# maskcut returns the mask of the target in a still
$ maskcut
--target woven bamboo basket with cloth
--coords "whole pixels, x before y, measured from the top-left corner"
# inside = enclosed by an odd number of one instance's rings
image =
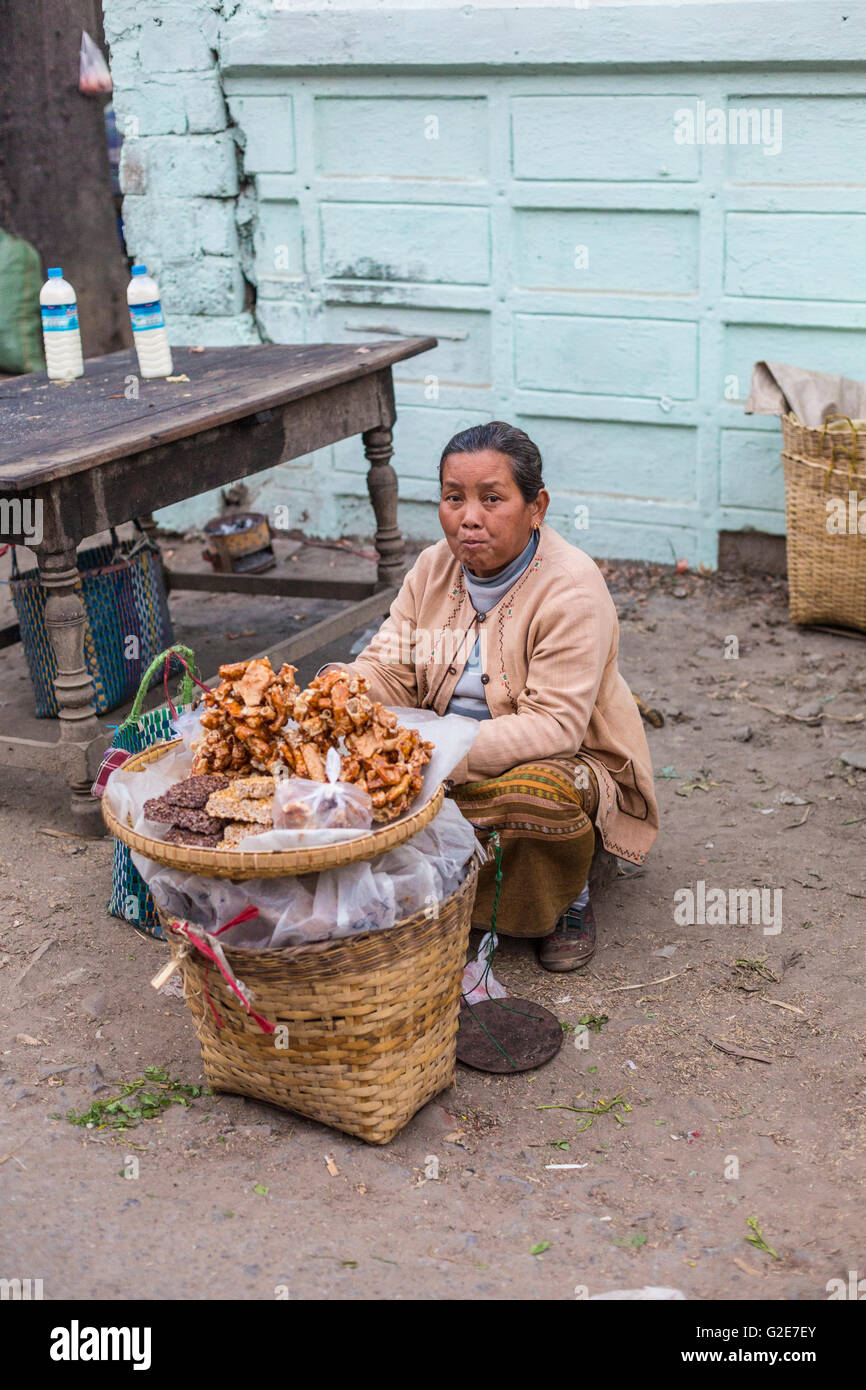
[[[211,1088],[265,1101],[380,1145],[389,1142],[425,1103],[452,1083],[455,1072],[459,1001],[478,866],[474,858],[462,885],[439,905],[436,915],[422,910],[386,929],[331,941],[269,950],[222,946],[222,962],[250,1000],[246,1007],[209,953],[216,939],[160,913],[174,958],[183,974],[184,991],[201,1046],[206,1078]]]
[[[835,416],[829,417],[821,430],[803,427],[794,415],[782,415],[783,459],[786,495],[786,541],[790,616],[793,623],[835,625],[866,631],[866,514],[861,514],[859,504],[866,500],[866,423]],[[839,528],[830,523],[834,507],[845,523]]]

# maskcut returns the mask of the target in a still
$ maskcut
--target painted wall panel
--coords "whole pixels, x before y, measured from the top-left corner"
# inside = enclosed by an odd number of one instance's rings
[[[696,553],[699,531],[693,527],[669,527],[651,523],[641,524],[591,516],[589,526],[584,530],[574,530],[572,515],[558,515],[551,511],[547,518],[563,536],[595,558],[604,557],[627,557],[635,555],[639,548],[642,558],[654,563],[671,564],[678,558]]]
[[[695,100],[684,96],[645,96],[625,95],[516,97],[512,103],[512,155],[514,176],[519,179],[544,180],[641,180],[694,181],[699,176],[700,154],[698,146],[675,143],[675,110]]]
[[[303,242],[301,215],[298,203],[293,201],[273,202],[262,201],[259,206],[254,233],[255,272],[260,293],[277,294],[286,282],[297,281],[304,273]]]
[[[292,172],[295,168],[294,114],[292,96],[281,93],[269,95],[238,96],[230,98],[229,105],[234,120],[244,136],[244,167],[248,173],[271,171],[280,172]]]
[[[325,176],[352,179],[376,177],[437,179],[443,182],[486,179],[488,171],[487,102],[484,98],[417,97],[406,96],[398,98],[320,97],[315,101],[315,145],[317,173]]]
[[[594,509],[611,516],[616,510],[618,496],[692,502],[696,496],[697,460],[697,431],[692,428],[630,423],[609,420],[557,419],[523,415],[518,423],[536,441],[543,455],[545,482],[552,496],[564,492],[579,494],[575,501],[593,497]]]
[[[666,396],[683,401],[695,397],[697,386],[697,326],[693,323],[640,319],[518,314],[515,321],[515,381],[520,388],[637,397]]]
[[[429,352],[396,364],[393,374],[399,400],[401,387],[414,388],[427,384],[427,377],[434,375],[440,392],[451,387],[486,391],[492,384],[491,328],[489,314],[424,308],[420,309],[390,306],[386,310],[374,302],[367,305],[330,304],[323,314],[322,327],[329,342],[356,342],[394,336],[412,337],[435,336],[439,345]]]
[[[571,211],[558,209],[517,209],[514,221],[514,263],[516,284],[532,289],[557,289],[571,293],[584,291],[647,292],[651,283],[653,294],[694,294],[699,284],[699,215],[692,213],[616,210]]]
[[[490,273],[489,214],[487,209],[446,206],[418,207],[393,203],[324,203],[320,205],[323,275],[329,278],[469,284],[486,284]]]
[[[866,301],[866,214],[801,214],[792,213],[730,213],[727,218],[726,239],[725,290],[730,295],[770,298]]]
[[[752,430],[737,428],[722,429],[720,437],[720,503],[725,506],[764,508],[775,511],[784,509],[784,480],[781,457],[781,427],[770,430]]]
[[[752,184],[865,186],[866,182],[866,164],[861,154],[866,148],[866,104],[862,93],[797,95],[795,91],[731,96],[725,106],[738,110],[755,110],[782,114],[775,121],[776,128],[781,123],[781,150],[777,153],[764,153],[765,149],[772,150],[775,143],[772,138],[764,143],[728,143],[725,148],[726,178],[734,182]],[[822,84],[822,77],[814,72],[802,83],[814,89]]]
[[[739,382],[741,398],[747,397],[753,363],[759,360],[780,362],[830,373],[838,373],[860,379],[866,379],[866,334],[861,330],[845,330],[830,328],[800,327],[775,323],[765,324],[732,324],[727,325],[725,337],[725,373],[733,373]],[[718,384],[718,395],[721,396],[721,380]]]

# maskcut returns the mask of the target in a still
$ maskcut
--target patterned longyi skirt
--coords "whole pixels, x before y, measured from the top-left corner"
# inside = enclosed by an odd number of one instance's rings
[[[502,847],[502,887],[496,922],[496,930],[505,936],[540,937],[550,934],[563,910],[579,896],[587,881],[595,845],[594,819],[598,806],[598,786],[592,769],[578,756],[560,756],[523,763],[496,777],[457,785],[450,794],[464,816],[474,824],[483,845],[492,830],[498,830]],[[495,889],[495,866],[492,853],[480,873],[472,920],[473,927],[489,928]]]

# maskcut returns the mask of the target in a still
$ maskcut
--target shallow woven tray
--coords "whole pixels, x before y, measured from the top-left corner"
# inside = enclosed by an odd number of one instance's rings
[[[111,834],[130,848],[157,863],[207,877],[238,880],[292,876],[329,869],[353,862],[371,859],[409,840],[431,821],[441,808],[445,791],[441,784],[425,806],[397,822],[353,839],[338,844],[284,851],[227,851],[175,845],[137,833],[114,816],[104,795],[101,802],[104,821]],[[141,771],[180,744],[179,739],[153,747],[128,759],[123,765],[124,771]]]
[[[371,1144],[387,1144],[427,1101],[452,1084],[455,1073],[459,1002],[478,868],[474,856],[464,882],[430,914],[429,908],[401,920],[390,928],[327,942],[270,950],[223,946],[228,967],[253,993],[253,1008],[277,1030],[269,1035],[247,1014],[218,971],[171,926],[172,916],[159,914],[182,974],[185,996],[200,1044],[207,1083],[215,1090],[256,1098],[357,1136]]]

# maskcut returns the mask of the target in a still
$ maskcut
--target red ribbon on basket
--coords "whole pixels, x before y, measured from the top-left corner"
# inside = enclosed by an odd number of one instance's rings
[[[168,679],[171,659],[173,657],[179,661],[187,671],[194,683],[207,693],[210,693],[211,688],[204,684],[197,678],[185,659],[178,652],[174,651],[166,655],[164,666],[164,688],[167,702],[173,718],[177,719],[177,713],[168,690]]]
[[[209,944],[207,937],[216,937],[231,927],[258,915],[258,909],[251,904],[247,909],[211,934],[200,928],[195,928],[187,921],[175,921],[170,924],[171,928],[199,951],[207,961],[203,986],[205,996],[214,1016],[218,1028],[222,1028],[222,1021],[207,990],[207,975],[211,963],[217,967],[228,985],[243,1005],[248,1014],[267,1035],[275,1032],[275,1025],[254,1011],[240,981],[231,973],[222,948],[218,943],[214,947]]]

